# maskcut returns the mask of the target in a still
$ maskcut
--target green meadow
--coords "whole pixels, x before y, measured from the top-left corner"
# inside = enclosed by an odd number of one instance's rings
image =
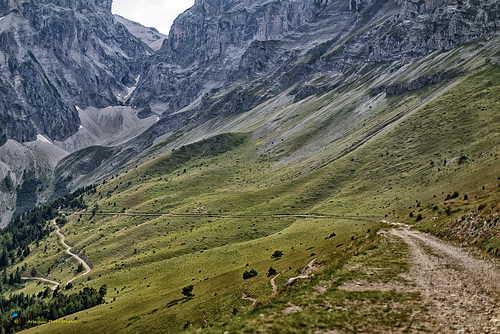
[[[414,224],[418,228],[458,242],[468,241],[467,237],[454,232],[459,220],[470,213],[490,220],[498,210],[500,183],[499,145],[500,141],[500,66],[489,65],[462,77],[428,101],[429,90],[424,89],[387,97],[386,105],[370,114],[376,116],[387,106],[389,115],[408,103],[416,105],[389,126],[381,126],[390,115],[367,117],[363,128],[373,127],[374,131],[361,142],[340,154],[338,141],[324,148],[314,164],[306,158],[283,164],[265,152],[266,142],[274,139],[257,137],[253,131],[220,134],[163,154],[143,164],[132,165],[100,182],[95,193],[83,195],[88,210],[63,213],[68,221],[62,229],[68,243],[91,263],[92,272],[74,282],[72,290],[107,285],[106,303],[70,316],[64,320],[76,320],[77,324],[48,324],[27,330],[28,333],[177,333],[181,331],[211,333],[308,333],[312,330],[339,330],[351,332],[413,328],[412,310],[421,307],[419,296],[395,292],[357,292],[337,289],[342,283],[354,277],[379,281],[398,279],[409,267],[407,252],[402,244],[382,238],[379,232],[389,227],[382,220]],[[63,283],[76,276],[77,262],[65,253],[54,231],[47,239],[32,247],[31,254],[18,265]],[[299,152],[307,140],[301,135],[279,142],[286,155]],[[495,256],[500,245],[491,233],[472,245]],[[297,281],[293,287],[287,288],[287,280],[298,275],[314,259],[314,278]],[[37,293],[47,287],[47,283],[29,282],[18,291],[26,294]],[[383,268],[371,275],[354,270],[359,262]],[[271,268],[281,274],[275,279],[279,290],[274,295],[268,273]],[[191,284],[194,296],[186,297],[181,290]],[[243,280],[243,272],[253,270],[258,274]],[[324,108],[320,101],[329,97],[315,97],[318,109]],[[242,297],[243,293],[256,299],[256,305]],[[278,259],[270,257],[276,250],[284,254]],[[317,286],[328,286],[323,293],[316,293]],[[326,130],[315,135],[329,136]],[[388,303],[399,306],[387,310]],[[307,137],[311,128],[301,132]],[[158,152],[165,148],[160,142]]]

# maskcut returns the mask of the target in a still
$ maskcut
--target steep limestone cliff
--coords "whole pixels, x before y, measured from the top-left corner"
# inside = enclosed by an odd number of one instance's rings
[[[178,17],[171,28],[168,40],[161,49],[150,61],[139,86],[133,96],[133,104],[140,107],[151,106],[154,112],[170,114],[188,105],[210,89],[221,86],[227,79],[228,74],[238,66],[241,57],[253,41],[278,39],[298,28],[314,18],[330,1],[307,0],[303,1],[272,1],[266,0],[250,1],[200,0],[190,9]]]
[[[141,62],[146,56],[147,47],[130,33],[125,27],[117,22],[111,13],[111,0],[105,1],[80,0],[76,1],[50,0],[8,0],[0,2],[0,93],[0,126],[8,138],[21,142],[34,141],[37,134],[42,134],[54,140],[62,141],[76,132],[80,123],[75,105],[84,108],[89,106],[102,107],[120,104],[119,95],[126,96],[127,87],[133,86],[141,68]]]
[[[435,50],[449,50],[457,46],[498,32],[500,10],[498,1],[455,0],[439,1],[392,0],[388,1],[375,0],[281,1],[266,1],[197,0],[192,8],[177,18],[162,49],[150,59],[139,84],[131,99],[133,105],[168,117],[174,113],[184,113],[186,121],[206,120],[224,114],[247,111],[271,97],[292,87],[303,96],[327,89],[368,64],[386,63],[402,66]],[[321,87],[313,87],[308,84],[319,76],[324,77]],[[176,122],[184,126],[187,122]]]

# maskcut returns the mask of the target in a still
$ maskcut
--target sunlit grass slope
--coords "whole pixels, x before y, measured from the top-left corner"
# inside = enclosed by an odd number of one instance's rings
[[[107,303],[67,318],[79,320],[77,325],[46,325],[27,331],[37,333],[176,333],[186,328],[214,327],[215,332],[225,329],[254,330],[251,324],[260,314],[244,312],[252,309],[251,302],[242,298],[242,291],[257,299],[257,304],[269,310],[283,302],[266,304],[273,299],[270,278],[266,275],[270,267],[282,274],[276,279],[284,303],[292,302],[301,295],[294,293],[304,282],[286,292],[286,279],[298,275],[311,259],[317,258],[319,280],[322,272],[331,276],[351,256],[377,246],[382,219],[415,223],[419,213],[418,224],[439,233],[449,222],[484,202],[491,209],[498,197],[500,126],[500,71],[499,66],[490,65],[463,78],[452,88],[426,104],[414,109],[403,118],[348,154],[306,173],[292,165],[280,166],[262,154],[261,141],[247,133],[222,134],[171,152],[113,177],[97,187],[97,192],[84,198],[89,207],[87,211],[68,214],[68,222],[63,229],[69,243],[86,254],[94,267],[90,277],[77,280],[76,288],[108,286]],[[71,263],[62,265],[56,237],[52,236],[38,246],[26,259],[27,266],[48,272],[49,262],[55,263],[49,275],[62,280],[70,276]],[[313,313],[288,315],[286,322],[294,326],[312,319]],[[331,291],[338,298],[366,300],[363,294]],[[194,285],[194,298],[185,298],[180,292],[186,285]],[[254,268],[259,275],[243,281],[242,273]],[[352,330],[351,325],[340,321],[331,329]],[[215,321],[236,316],[243,316],[245,323],[235,319],[225,323]],[[278,249],[285,255],[279,260],[272,259],[271,255]],[[383,324],[388,327],[399,319],[388,316]],[[397,300],[406,301],[412,296],[388,296]],[[458,198],[445,199],[456,190],[462,195]],[[384,295],[368,298],[377,301],[389,297]],[[359,327],[368,331],[375,323]],[[306,218],[298,214],[317,215]]]

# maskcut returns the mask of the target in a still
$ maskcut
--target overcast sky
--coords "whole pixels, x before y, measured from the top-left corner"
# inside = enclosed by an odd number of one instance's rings
[[[130,20],[140,23],[145,26],[150,27],[154,27],[164,34],[168,34],[170,27],[177,16],[187,9],[193,6],[195,0],[113,0],[113,13],[120,15]]]

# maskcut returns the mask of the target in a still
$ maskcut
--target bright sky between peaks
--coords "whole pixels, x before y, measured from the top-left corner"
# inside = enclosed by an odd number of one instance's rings
[[[170,27],[177,16],[187,9],[194,5],[194,0],[113,0],[113,5],[112,12],[128,19],[139,23],[147,27],[154,27],[162,33],[167,34],[169,33]]]

